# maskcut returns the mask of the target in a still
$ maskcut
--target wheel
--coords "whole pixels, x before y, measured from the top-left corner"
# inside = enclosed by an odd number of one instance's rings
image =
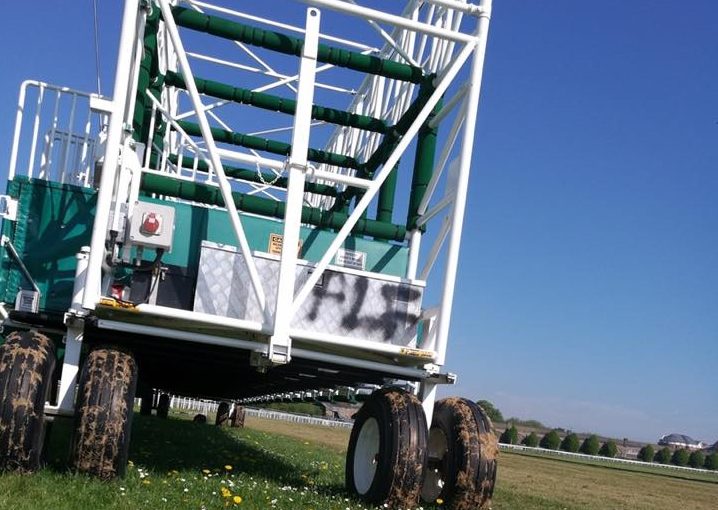
[[[39,467],[44,436],[44,405],[50,389],[55,362],[55,348],[53,342],[47,337],[32,330],[25,332],[15,332],[8,335],[5,342],[0,348],[0,470],[33,471]]]
[[[229,416],[230,408],[229,404],[226,402],[220,402],[217,409],[216,416],[215,425],[221,427],[227,424],[229,420]]]
[[[127,462],[134,399],[137,380],[137,365],[131,354],[112,348],[97,348],[89,353],[81,372],[79,384],[75,418],[75,426],[72,443],[71,465],[76,471],[93,475],[103,479],[109,479],[124,474]]]
[[[151,416],[152,411],[152,407],[153,393],[152,388],[146,386],[139,390],[138,391],[141,400],[140,403],[140,415],[145,416]]]
[[[170,407],[170,398],[168,394],[162,393],[158,400],[156,413],[157,417],[165,419],[168,418],[169,411]]]
[[[428,464],[421,495],[423,501],[430,503],[441,499],[445,508],[452,510],[482,509],[490,507],[496,477],[498,444],[490,419],[480,407],[472,401],[461,398],[446,398],[435,403],[428,444]]]
[[[427,429],[425,415],[420,403],[416,397],[400,389],[392,388],[375,391],[363,405],[357,414],[350,437],[346,465],[346,484],[349,491],[368,503],[378,505],[386,504],[390,508],[412,508],[417,504],[426,463],[427,441]]]

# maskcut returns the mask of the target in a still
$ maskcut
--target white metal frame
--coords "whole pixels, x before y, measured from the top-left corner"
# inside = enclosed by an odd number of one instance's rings
[[[114,92],[111,101],[92,95],[94,110],[110,116],[104,139],[103,167],[87,265],[72,310],[79,317],[95,308],[103,295],[102,267],[108,230],[118,228],[123,204],[136,198],[140,174],[158,172],[176,179],[198,180],[219,188],[240,249],[249,269],[252,290],[265,313],[263,323],[224,318],[152,305],[138,305],[137,312],[167,319],[167,328],[161,328],[103,320],[101,326],[131,333],[144,333],[261,351],[269,363],[286,363],[294,356],[359,367],[416,379],[430,378],[445,361],[462,229],[475,134],[475,128],[492,0],[483,0],[477,5],[458,0],[409,0],[401,16],[364,7],[351,0],[302,0],[311,5],[303,28],[195,0],[186,0],[197,11],[210,11],[302,34],[305,41],[296,76],[280,72],[258,53],[237,42],[238,51],[255,62],[259,68],[186,49],[172,15],[170,0],[154,0],[163,13],[160,36],[163,68],[178,70],[185,78],[190,110],[176,89],[165,91],[160,100],[152,99],[153,109],[178,129],[165,143],[160,170],[148,169],[149,146],[143,157],[130,153],[143,150],[131,140],[130,126],[147,5],[139,0],[126,0],[117,62]],[[434,173],[419,209],[419,225],[439,225],[432,245],[422,254],[422,232],[418,229],[407,232],[408,260],[407,281],[426,280],[441,257],[446,262],[440,305],[423,316],[432,325],[422,349],[410,349],[290,328],[291,320],[377,194],[435,108],[446,93],[450,95],[428,125],[435,127],[444,119],[452,120],[448,136],[443,137]],[[396,124],[410,105],[417,85],[370,74],[355,91],[316,78],[332,65],[317,65],[316,54],[320,39],[365,53],[421,66],[427,74],[436,73],[433,92],[381,168],[372,178],[360,178],[350,169],[310,164],[306,157],[311,128],[323,123],[312,123],[311,114],[315,91],[354,95],[348,110]],[[232,194],[242,182],[226,177],[223,164],[235,161],[290,178],[285,194],[284,247],[298,245],[302,206],[306,204],[326,209],[333,205],[334,199],[303,192],[305,181],[362,188],[363,195],[303,286],[295,293],[296,250],[282,250],[276,312],[271,316],[265,305],[266,298]],[[285,159],[262,156],[257,151],[232,149],[217,145],[211,133],[211,123],[227,126],[220,115],[228,102],[220,100],[205,104],[195,85],[190,59],[231,67],[272,80],[257,91],[283,87],[296,92],[297,108],[291,129],[292,153]],[[321,33],[319,7],[365,20],[384,48]],[[327,139],[325,150],[366,160],[380,144],[380,134],[347,127],[337,127]],[[171,321],[181,316],[182,320],[215,325],[259,335],[258,340],[252,342],[172,330]],[[180,130],[177,121],[195,116],[203,135],[195,140]],[[352,350],[386,354],[386,363],[339,354]],[[276,198],[277,187],[267,183],[248,183],[253,192]],[[427,381],[420,390],[426,408],[433,406],[436,384]],[[76,376],[70,358],[66,374],[63,368],[63,403]],[[292,338],[323,347],[317,350],[292,348]],[[169,145],[179,149],[180,160],[176,166],[168,163]],[[10,167],[11,179],[16,173],[18,127]],[[471,34],[460,30],[465,18],[477,18]],[[200,159],[208,163],[209,172],[201,177],[196,170]],[[80,332],[67,335],[72,346],[81,340]],[[42,96],[51,87],[35,82]],[[333,345],[343,348],[335,354],[326,353]],[[279,132],[289,129],[282,126],[265,132]],[[22,124],[22,111],[19,107],[17,125]],[[436,196],[443,181],[444,196]],[[21,105],[26,92],[23,84]],[[40,135],[35,126],[34,139]]]

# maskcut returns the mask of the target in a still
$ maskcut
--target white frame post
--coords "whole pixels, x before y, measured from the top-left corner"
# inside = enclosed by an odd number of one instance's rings
[[[459,172],[450,230],[443,290],[438,321],[436,351],[438,355],[436,362],[439,365],[444,365],[450,325],[463,223],[466,202],[474,139],[483,68],[491,11],[491,0],[482,0],[480,6],[479,20],[476,32],[477,43],[473,57],[469,81],[469,89],[465,106],[465,113],[464,128],[461,147]]]
[[[126,108],[130,84],[127,78],[130,74],[136,39],[137,16],[145,15],[140,9],[139,0],[126,0],[123,16],[122,28],[118,54],[111,112],[99,189],[97,195],[97,206],[93,225],[87,274],[82,306],[86,309],[94,309],[100,295],[102,263],[105,256],[105,245],[119,157],[120,148],[125,128],[123,114]]]
[[[297,105],[291,142],[292,150],[287,164],[289,177],[286,201],[280,270],[273,330],[267,355],[271,363],[288,363],[291,358],[291,339],[289,335],[290,322],[293,316],[292,303],[294,295],[302,210],[307,167],[307,153],[309,146],[310,129],[316,71],[320,18],[320,11],[315,8],[307,9],[305,38],[301,58],[297,96]]]

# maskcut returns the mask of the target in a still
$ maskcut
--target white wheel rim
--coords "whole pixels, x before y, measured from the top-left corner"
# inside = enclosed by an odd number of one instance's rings
[[[428,442],[428,463],[421,494],[422,499],[426,502],[434,502],[439,496],[445,484],[445,475],[443,472],[443,462],[444,458],[448,452],[448,440],[443,432],[440,428],[436,427],[430,430]]]
[[[376,418],[369,418],[364,422],[358,436],[356,446],[354,452],[353,464],[354,482],[355,488],[358,494],[363,495],[368,492],[374,480],[378,462],[380,439],[379,426]]]

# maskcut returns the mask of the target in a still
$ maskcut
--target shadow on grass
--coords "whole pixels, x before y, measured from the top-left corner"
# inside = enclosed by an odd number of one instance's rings
[[[226,465],[231,465],[234,472],[268,479],[283,485],[301,486],[306,483],[301,477],[299,468],[242,436],[237,429],[220,428],[206,424],[197,424],[187,420],[172,418],[166,420],[134,414],[129,459],[138,465],[162,475],[174,470],[181,471],[185,470],[194,471],[222,469]],[[47,438],[47,468],[57,472],[65,472],[69,470],[68,462],[72,420],[65,419],[54,422]],[[316,489],[328,495],[343,495],[345,491],[343,486],[331,483]]]

